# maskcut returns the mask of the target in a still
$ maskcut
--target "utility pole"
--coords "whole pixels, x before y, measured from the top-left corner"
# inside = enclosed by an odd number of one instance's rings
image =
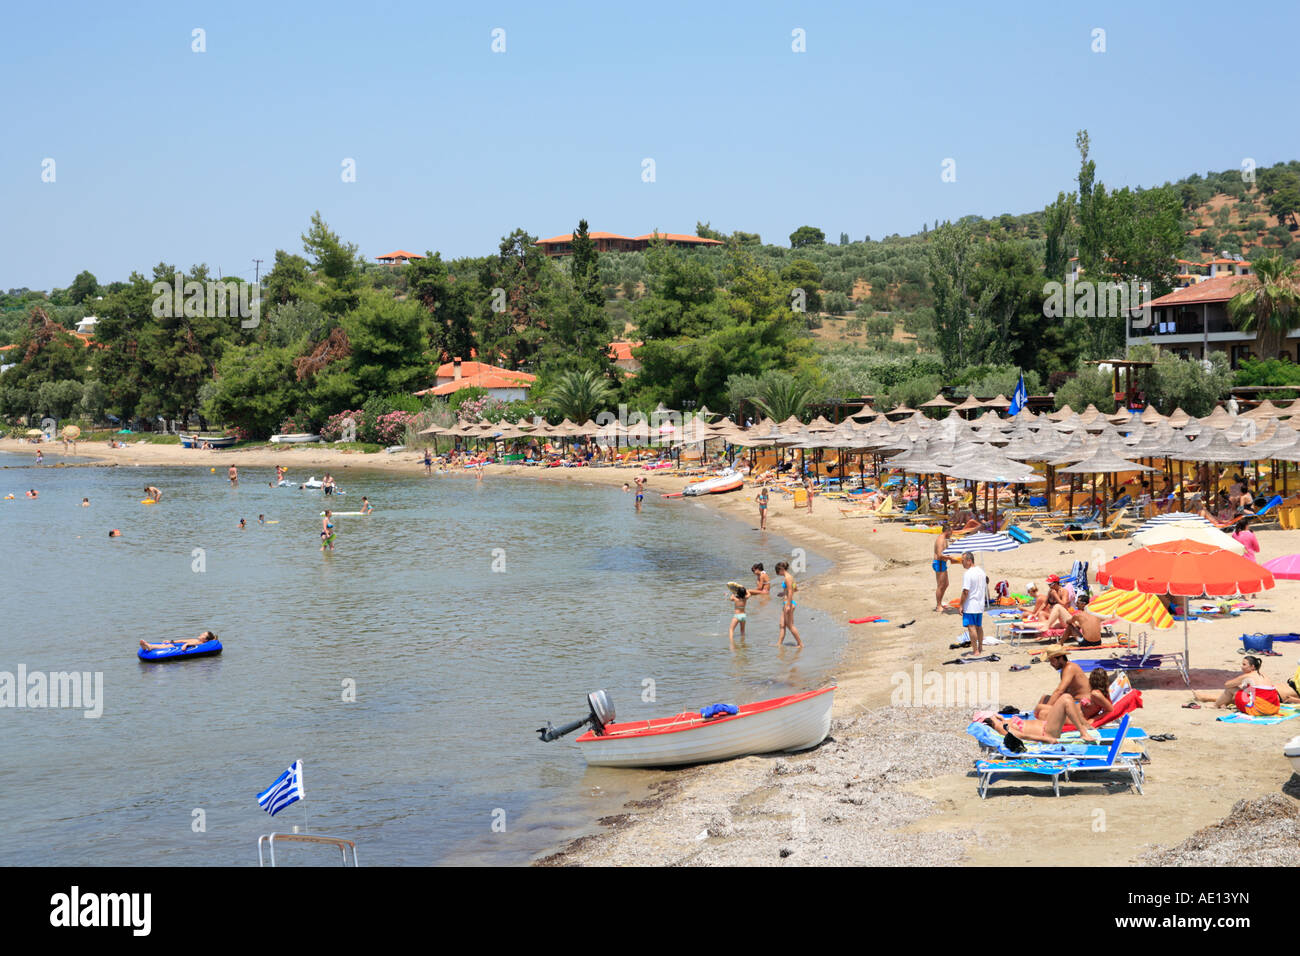
[[[255,266],[255,285],[260,288],[260,263],[264,260],[258,259],[253,259]]]

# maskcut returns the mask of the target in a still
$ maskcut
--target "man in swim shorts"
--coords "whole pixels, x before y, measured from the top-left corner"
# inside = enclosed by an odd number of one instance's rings
[[[1069,639],[1076,639],[1080,645],[1100,645],[1102,637],[1101,632],[1102,618],[1085,610],[1088,598],[1081,595],[1078,600],[1081,609],[1072,612],[1072,616],[1066,621],[1064,638]]]
[[[231,465],[228,469],[228,478],[231,485],[236,485],[238,482],[237,466]]]
[[[635,508],[638,513],[641,509],[644,493],[645,478],[642,476],[637,476],[635,479],[636,492],[635,499]]]
[[[936,537],[933,550],[932,569],[936,576],[936,601],[935,612],[943,612],[943,600],[949,586],[948,559],[942,554],[948,546],[950,527],[945,523]]]
[[[982,619],[986,604],[988,578],[983,570],[975,565],[973,552],[966,551],[961,558],[961,564],[964,569],[963,580],[963,588],[960,601],[963,617],[962,623],[970,636],[972,656],[982,656],[983,636]]]

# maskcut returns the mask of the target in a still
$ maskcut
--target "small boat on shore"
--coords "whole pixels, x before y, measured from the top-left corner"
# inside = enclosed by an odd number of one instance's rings
[[[685,496],[697,496],[707,494],[723,493],[738,490],[743,487],[744,478],[740,473],[729,469],[717,475],[688,484],[681,493]]]
[[[638,768],[679,766],[718,761],[749,755],[806,750],[821,744],[829,732],[835,685],[815,690],[735,707],[711,707],[647,721],[616,722],[614,708],[604,690],[589,695],[590,716],[557,729],[549,724],[538,731],[543,741],[553,740],[589,723],[593,727],[575,740],[590,766]]]
[[[292,444],[318,442],[322,441],[320,434],[300,433],[295,434],[286,434],[274,435],[270,437],[270,442],[280,444]]]
[[[186,448],[200,448],[206,445],[212,448],[224,448],[231,447],[235,444],[237,439],[233,436],[219,435],[215,436],[195,434],[187,435],[182,434],[180,437],[182,446]]]

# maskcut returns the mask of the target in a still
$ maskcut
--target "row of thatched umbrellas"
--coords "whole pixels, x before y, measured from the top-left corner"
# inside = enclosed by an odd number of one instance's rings
[[[1044,416],[1025,410],[1007,419],[990,408],[973,420],[961,415],[976,400],[969,399],[938,420],[903,405],[884,413],[868,407],[838,425],[820,417],[806,424],[792,416],[779,424],[768,419],[746,428],[725,419],[711,424],[701,415],[687,415],[684,427],[673,424],[666,409],[649,421],[574,422],[468,423],[426,429],[422,434],[506,440],[530,437],[592,438],[602,442],[694,444],[718,439],[736,447],[858,452],[860,473],[869,452],[878,466],[914,474],[984,483],[986,499],[992,485],[1046,482],[1055,487],[1054,474],[1070,475],[1072,492],[1076,476],[1093,475],[1095,497],[1097,477],[1164,470],[1173,483],[1174,462],[1178,463],[1181,496],[1182,463],[1257,463],[1267,461],[1300,462],[1300,433],[1284,420],[1300,413],[1300,399],[1283,409],[1266,402],[1242,415],[1231,415],[1221,407],[1200,420],[1179,410],[1165,417],[1151,407],[1140,413],[1103,414],[1091,405],[1079,414],[1068,407]],[[1027,463],[1045,464],[1045,477]],[[1163,461],[1163,469],[1144,463]]]

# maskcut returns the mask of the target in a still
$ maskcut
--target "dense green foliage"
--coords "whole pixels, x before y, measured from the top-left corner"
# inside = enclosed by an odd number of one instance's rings
[[[342,411],[364,408],[373,419],[401,411],[428,422],[457,409],[411,396],[432,385],[439,363],[470,358],[538,375],[531,403],[507,403],[461,391],[456,406],[496,420],[541,412],[555,419],[622,402],[646,412],[658,405],[805,414],[815,406],[870,396],[876,405],[921,404],[943,388],[950,397],[1009,395],[1022,374],[1031,393],[1055,386],[1057,404],[1107,406],[1110,384],[1082,361],[1115,357],[1123,347],[1123,317],[1052,314],[1048,284],[1063,281],[1075,256],[1085,278],[1148,281],[1156,295],[1168,289],[1176,259],[1247,250],[1260,280],[1231,307],[1238,326],[1265,330],[1264,356],[1297,315],[1295,259],[1300,258],[1300,162],[1202,175],[1148,189],[1107,189],[1081,131],[1076,180],[1040,212],[924,224],[918,234],[828,243],[823,229],[803,224],[790,235],[790,246],[764,245],[759,235],[696,223],[696,233],[723,245],[687,250],[657,242],[641,253],[598,253],[584,219],[577,223],[571,256],[549,259],[522,228],[508,234],[493,255],[445,261],[435,250],[401,267],[367,263],[315,213],[296,252],[279,250],[262,280],[259,320],[186,309],[157,311],[156,283],[174,283],[178,270],[167,263],[108,284],[84,270],[64,289],[0,293],[0,344],[16,345],[0,358],[0,416],[115,417],[144,422],[205,416],[259,437],[287,423],[314,430]],[[1142,378],[1144,391],[1162,410],[1206,408],[1230,385],[1228,372],[1166,357]],[[1299,378],[1291,366],[1248,362],[1236,376],[1239,384],[1288,384]],[[609,342],[637,340],[635,376],[614,368]],[[68,332],[92,312],[99,319],[92,348]],[[208,283],[208,267],[197,264],[180,276],[181,283]]]

